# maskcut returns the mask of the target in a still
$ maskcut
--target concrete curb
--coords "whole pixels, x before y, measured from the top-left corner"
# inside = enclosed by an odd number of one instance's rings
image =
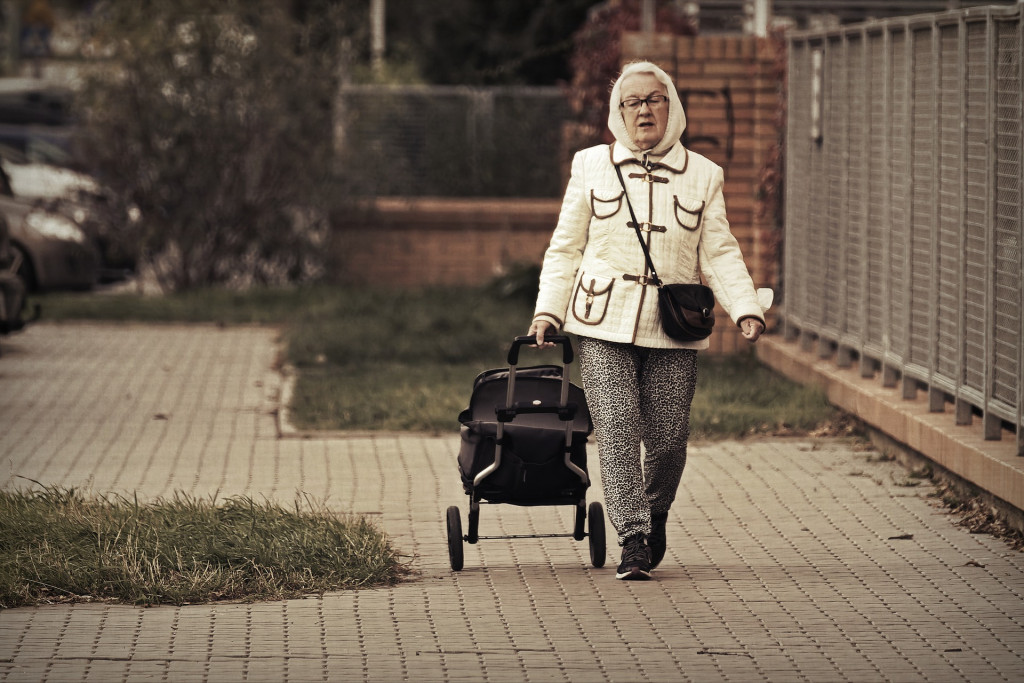
[[[1004,502],[1020,513],[1024,506],[1024,459],[1017,456],[1013,433],[1005,432],[1001,441],[986,441],[979,420],[970,425],[956,425],[953,414],[930,412],[927,399],[904,400],[899,389],[882,387],[879,378],[862,378],[856,368],[840,369],[831,359],[821,359],[817,353],[802,351],[798,342],[787,342],[780,336],[764,336],[757,344],[758,357],[769,366],[795,381],[820,387],[834,405],[856,416],[891,439]]]

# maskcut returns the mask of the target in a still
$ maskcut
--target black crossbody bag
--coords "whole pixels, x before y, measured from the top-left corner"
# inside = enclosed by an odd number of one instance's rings
[[[712,290],[704,284],[664,284],[657,275],[649,250],[630,202],[620,167],[615,164],[615,169],[622,187],[631,218],[646,259],[650,274],[649,280],[657,286],[662,326],[667,336],[680,341],[700,341],[710,336],[715,322],[714,311],[715,300]]]

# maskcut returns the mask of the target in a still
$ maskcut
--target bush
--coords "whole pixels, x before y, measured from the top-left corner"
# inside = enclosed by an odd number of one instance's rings
[[[77,106],[82,118],[79,143],[84,163],[109,195],[101,207],[111,240],[142,260],[166,289],[180,290],[215,284],[281,283],[305,280],[318,274],[326,236],[325,198],[330,187],[335,60],[331,50],[309,41],[309,31],[288,13],[286,3],[269,0],[181,0],[171,3],[152,0],[104,3],[92,34],[105,37],[112,60],[103,68],[87,73]]]

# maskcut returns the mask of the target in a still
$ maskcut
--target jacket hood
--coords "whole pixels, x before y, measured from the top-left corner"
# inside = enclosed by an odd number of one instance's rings
[[[676,87],[667,73],[653,63],[647,62],[633,62],[626,66],[614,84],[611,92],[608,122],[608,126],[616,141],[636,154],[645,151],[655,156],[663,154],[679,141],[686,127],[686,118]],[[621,96],[621,84],[626,77],[637,73],[651,73],[665,86],[669,100],[669,115],[664,136],[651,150],[641,150],[631,138],[627,131],[620,106]]]

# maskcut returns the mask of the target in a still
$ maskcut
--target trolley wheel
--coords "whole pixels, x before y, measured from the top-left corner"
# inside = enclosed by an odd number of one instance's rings
[[[585,502],[580,502],[575,509],[575,523],[573,535],[574,540],[581,541],[586,537],[585,529],[586,513],[586,507]]]
[[[450,506],[447,510],[446,516],[449,556],[451,568],[455,571],[461,571],[464,565],[464,561],[462,527],[459,506]]]
[[[468,515],[468,533],[465,537],[466,541],[471,544],[476,544],[479,539],[479,525],[480,511],[479,504],[474,505],[471,503],[470,509]]]
[[[594,567],[599,568],[604,566],[606,559],[606,544],[605,521],[603,507],[600,502],[594,501],[589,505],[589,546],[591,562]]]

